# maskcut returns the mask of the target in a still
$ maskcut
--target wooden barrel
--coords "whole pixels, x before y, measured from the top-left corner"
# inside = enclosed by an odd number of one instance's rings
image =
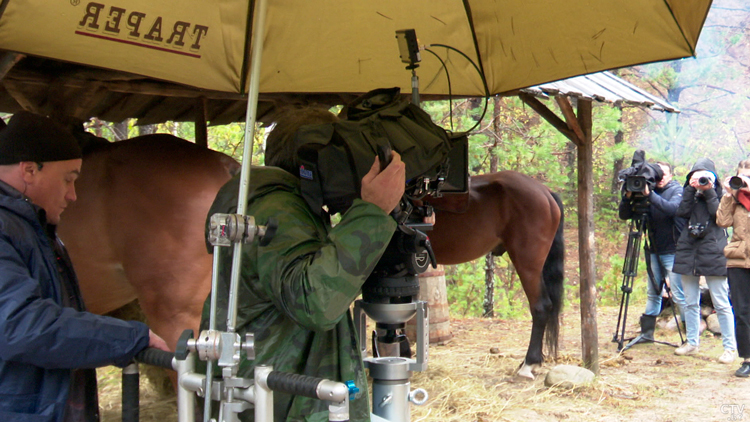
[[[437,269],[430,268],[426,272],[419,275],[419,281],[420,287],[419,300],[427,302],[429,311],[429,340],[430,344],[442,343],[452,338],[452,333],[450,329],[450,320],[444,267],[440,264]],[[416,337],[416,324],[414,318],[407,322],[406,331],[407,336],[413,343]]]

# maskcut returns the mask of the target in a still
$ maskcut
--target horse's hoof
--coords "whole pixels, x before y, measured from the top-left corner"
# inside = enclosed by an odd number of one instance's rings
[[[532,380],[536,379],[533,373],[532,370],[535,367],[532,365],[528,365],[525,363],[521,365],[516,374],[518,376]]]

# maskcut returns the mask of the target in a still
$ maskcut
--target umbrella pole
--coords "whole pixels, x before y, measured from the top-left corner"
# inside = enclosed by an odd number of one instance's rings
[[[263,36],[265,29],[265,22],[267,7],[267,0],[259,0],[256,5],[255,21],[253,25],[251,66],[245,129],[245,134],[237,210],[237,214],[245,216],[246,212],[250,178],[252,158],[259,93],[259,84],[263,43]],[[237,314],[237,300],[236,295],[238,287],[241,259],[242,242],[234,244],[234,248],[231,277],[227,318],[227,331],[234,332]]]
[[[267,6],[267,0],[260,0],[256,3],[255,20],[253,25],[252,50],[247,109],[245,124],[245,135],[238,200],[237,214],[245,217],[246,211],[253,151],[259,92],[260,67],[261,63]],[[227,334],[235,333],[237,313],[237,297],[243,242],[235,242],[233,246],[233,255],[227,314]],[[213,364],[209,361],[207,368],[205,388],[204,421],[211,421],[211,415]],[[220,410],[220,420],[237,420],[237,416],[232,410],[238,408],[233,405],[233,396],[229,393]],[[216,306],[216,283],[213,279],[211,292],[209,330],[215,330]],[[222,374],[225,379],[229,380],[236,376],[239,364],[239,360],[230,367],[224,367]],[[218,247],[214,247],[215,256],[213,272],[215,278],[218,273]]]

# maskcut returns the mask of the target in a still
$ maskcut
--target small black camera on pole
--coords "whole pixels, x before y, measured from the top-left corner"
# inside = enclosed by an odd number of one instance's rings
[[[416,73],[416,69],[421,61],[421,55],[416,34],[414,29],[396,30],[396,37],[398,42],[400,57],[402,62],[408,65],[406,69],[412,71],[412,98],[411,102],[418,107],[420,103],[419,94],[419,81]]]

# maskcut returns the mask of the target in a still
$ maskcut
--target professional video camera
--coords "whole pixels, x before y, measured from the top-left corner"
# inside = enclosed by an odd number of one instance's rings
[[[390,244],[363,289],[364,300],[373,303],[408,302],[418,294],[418,283],[414,276],[426,270],[430,262],[435,262],[425,231],[431,229],[431,225],[422,223],[423,217],[431,215],[431,209],[414,205],[416,201],[428,195],[439,197],[444,192],[468,192],[468,139],[464,133],[450,133],[433,123],[429,115],[418,107],[401,98],[399,88],[373,90],[354,101],[342,111],[343,119],[334,123],[304,126],[295,134],[298,151],[302,195],[314,211],[329,214],[345,211],[360,194],[360,181],[369,170],[377,154],[384,169],[391,157],[390,150],[398,152],[406,166],[406,179],[405,194],[398,208],[392,214],[399,224]]]
[[[630,168],[622,170],[618,173],[618,181],[624,182],[622,187],[623,191],[627,191],[635,193],[643,193],[647,187],[652,190],[658,181],[662,179],[663,173],[659,165],[646,163],[645,152],[642,150],[637,150],[634,153]]]
[[[425,216],[430,216],[433,210],[416,202],[426,196],[440,197],[444,193],[468,192],[468,137],[462,133],[450,133],[433,123],[429,115],[417,106],[401,98],[399,88],[372,90],[344,108],[341,114],[345,118],[335,123],[305,126],[296,133],[302,195],[313,211],[331,214],[345,211],[360,194],[362,177],[370,170],[375,157],[379,156],[382,170],[390,163],[392,149],[399,153],[406,169],[405,193],[396,209],[391,214],[398,226],[386,250],[362,288],[362,300],[355,301],[354,318],[358,331],[363,359],[373,380],[373,403],[388,403],[374,408],[373,413],[388,420],[408,420],[408,402],[419,404],[426,400],[427,394],[422,390],[408,393],[410,372],[426,370],[427,356],[428,312],[425,302],[418,301],[419,287],[418,275],[436,263],[426,231],[432,226],[423,222]],[[411,359],[411,349],[403,332],[407,321],[415,317],[417,329],[416,359]],[[373,357],[367,357],[366,315],[376,322],[376,330],[372,339]]]

